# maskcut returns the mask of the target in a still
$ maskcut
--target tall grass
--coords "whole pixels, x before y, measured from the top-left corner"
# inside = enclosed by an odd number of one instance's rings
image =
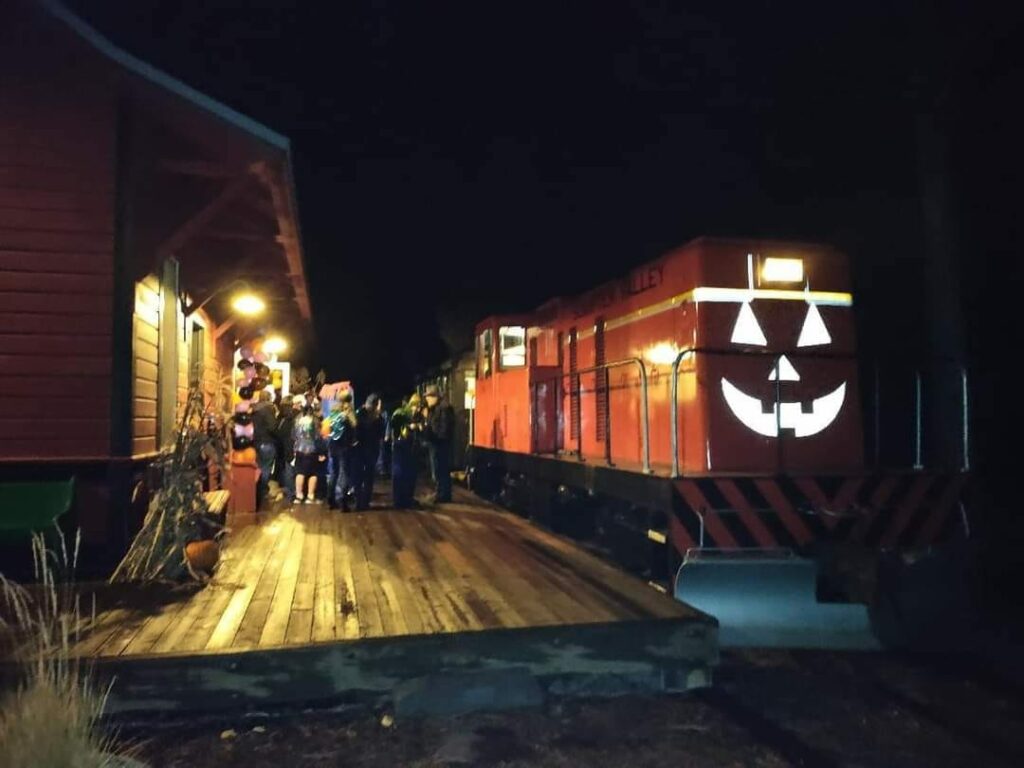
[[[73,580],[79,541],[77,535],[73,551],[68,553],[61,535],[59,552],[48,549],[42,536],[36,533],[32,541],[36,582],[29,590],[0,576],[0,630],[9,644],[10,657],[17,664],[18,678],[15,687],[0,698],[0,768],[97,768],[122,765],[128,752],[117,744],[114,736],[105,733],[99,724],[110,689],[97,689],[73,651],[83,629],[95,613],[83,620],[79,595]]]

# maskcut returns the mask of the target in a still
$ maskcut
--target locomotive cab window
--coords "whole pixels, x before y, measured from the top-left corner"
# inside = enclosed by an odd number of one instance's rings
[[[500,354],[501,368],[523,367],[526,363],[526,328],[522,326],[503,326],[499,328]]]
[[[493,346],[492,337],[492,331],[489,328],[479,335],[478,340],[478,367],[480,378],[488,378],[491,374]]]

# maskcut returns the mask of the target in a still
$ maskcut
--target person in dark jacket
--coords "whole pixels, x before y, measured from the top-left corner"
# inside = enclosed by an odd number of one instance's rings
[[[416,448],[418,437],[419,420],[413,417],[420,412],[421,402],[418,394],[414,393],[409,400],[394,411],[390,425],[392,438],[391,469],[393,504],[396,509],[409,509],[417,506],[414,496],[417,470],[416,465]]]
[[[289,502],[294,498],[294,440],[293,431],[296,414],[291,397],[284,397],[281,401],[279,418],[276,427],[276,439],[278,450],[277,473],[276,478],[285,496]]]
[[[381,412],[381,418],[384,423],[384,435],[381,445],[381,449],[377,461],[376,467],[378,476],[389,479],[391,474],[391,451],[393,439],[391,424],[391,414],[386,407],[382,407]]]
[[[275,439],[277,420],[276,410],[271,400],[270,392],[264,390],[259,393],[258,400],[253,409],[253,442],[256,448],[260,473],[257,483],[257,510],[265,502],[269,489],[269,483],[273,473],[277,454]]]
[[[423,435],[428,449],[432,476],[435,486],[435,494],[431,502],[436,503],[451,502],[451,455],[455,421],[454,411],[448,403],[440,397],[440,392],[436,386],[431,385],[426,388],[425,397],[427,405]]]
[[[356,488],[356,510],[369,510],[372,495],[377,461],[379,457],[384,434],[385,424],[381,416],[381,402],[378,394],[370,394],[357,413],[357,444],[354,459],[360,463]]]

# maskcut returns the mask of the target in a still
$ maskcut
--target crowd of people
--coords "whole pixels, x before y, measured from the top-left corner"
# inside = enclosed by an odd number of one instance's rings
[[[357,409],[348,390],[330,403],[328,414],[324,417],[320,400],[313,394],[284,397],[276,406],[269,392],[262,392],[253,409],[254,439],[260,471],[257,489],[257,503],[262,507],[271,492],[271,480],[276,480],[280,496],[297,505],[325,501],[330,509],[363,511],[370,508],[376,478],[391,478],[392,506],[403,510],[420,506],[414,495],[421,458],[427,459],[434,488],[431,504],[451,502],[451,453],[455,422],[454,411],[435,386],[428,386],[422,397],[417,391],[389,414],[378,394],[370,394]]]

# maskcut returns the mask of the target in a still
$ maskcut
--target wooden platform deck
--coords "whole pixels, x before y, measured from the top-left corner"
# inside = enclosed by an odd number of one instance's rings
[[[383,692],[405,679],[431,674],[434,669],[479,669],[485,658],[487,668],[526,667],[558,676],[594,666],[593,652],[620,670],[664,677],[661,661],[651,665],[649,656],[661,654],[684,678],[697,668],[701,673],[676,687],[699,685],[718,656],[714,621],[561,538],[461,492],[456,503],[411,512],[382,508],[345,514],[316,505],[285,507],[232,534],[212,583],[182,591],[121,591],[103,596],[94,626],[80,641],[76,652],[117,677],[113,705],[132,710],[141,697],[149,708],[171,708],[172,688],[186,686],[175,674],[204,680],[186,699],[211,686],[237,699],[256,678],[275,669],[280,679],[307,680],[305,699],[331,697],[350,690]],[[576,642],[589,649],[565,666],[550,654],[551,646]],[[336,679],[328,684],[313,679],[328,657]],[[283,683],[274,690],[294,700],[300,694]],[[359,681],[338,682],[338,664]],[[530,643],[540,643],[546,650],[523,656]],[[241,676],[225,684],[225,670]],[[383,677],[381,659],[390,659]],[[164,704],[152,705],[156,694]]]

